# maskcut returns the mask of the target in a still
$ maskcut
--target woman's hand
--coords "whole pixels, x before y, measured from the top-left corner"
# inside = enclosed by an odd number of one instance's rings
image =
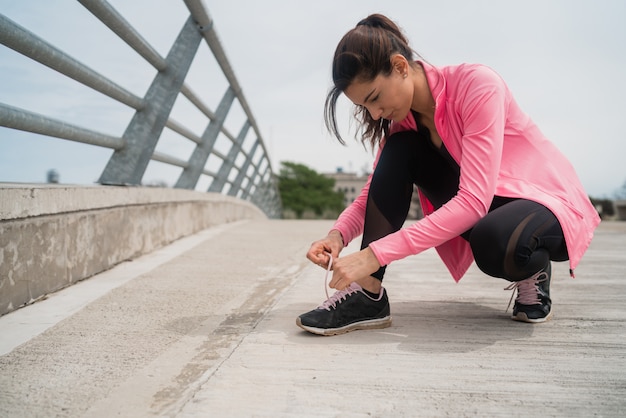
[[[340,258],[333,261],[333,276],[329,286],[334,289],[341,290],[345,289],[353,282],[369,276],[381,267],[373,252],[368,247],[360,251]]]
[[[339,254],[344,247],[342,236],[338,230],[331,230],[327,236],[327,237],[312,243],[310,248],[306,255],[309,260],[318,265],[326,269],[330,260],[328,254],[331,254],[334,260],[338,258]]]

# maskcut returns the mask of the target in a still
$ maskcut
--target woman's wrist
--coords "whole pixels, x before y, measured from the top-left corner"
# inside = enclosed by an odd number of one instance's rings
[[[336,229],[333,229],[328,233],[328,237],[335,239],[338,239],[342,246],[343,247],[345,247],[345,243],[342,235],[340,231]]]

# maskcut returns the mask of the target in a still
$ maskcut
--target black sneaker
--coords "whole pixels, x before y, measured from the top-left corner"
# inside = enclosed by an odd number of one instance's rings
[[[517,295],[514,306],[513,312],[511,317],[513,320],[531,323],[539,323],[547,321],[551,315],[551,300],[549,291],[551,274],[551,268],[549,263],[548,267],[527,279],[513,283],[504,290],[510,290],[517,289]]]
[[[332,296],[316,309],[301,315],[296,319],[296,324],[303,329],[314,334],[329,336],[346,333],[350,331],[365,329],[377,329],[389,327],[391,323],[390,308],[386,292],[383,287],[377,299],[368,296],[357,283],[352,283],[347,289],[335,292]]]

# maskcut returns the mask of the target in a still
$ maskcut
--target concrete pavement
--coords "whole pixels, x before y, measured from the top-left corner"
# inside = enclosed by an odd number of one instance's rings
[[[298,417],[547,416],[626,416],[626,223],[603,223],[573,279],[569,278],[567,263],[554,263],[552,289],[555,317],[545,324],[533,325],[511,321],[505,310],[511,293],[503,291],[506,282],[486,276],[474,268],[456,285],[433,250],[395,263],[389,267],[385,282],[391,300],[393,327],[329,337],[311,336],[295,326],[295,317],[325,299],[322,270],[303,259],[310,242],[322,236],[332,224],[327,221],[265,221],[239,222],[207,230],[79,284],[28,307],[0,318],[0,417]],[[347,250],[356,251],[357,242]]]

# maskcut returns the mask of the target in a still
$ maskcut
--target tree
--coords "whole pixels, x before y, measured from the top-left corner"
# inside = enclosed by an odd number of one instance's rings
[[[283,208],[283,210],[292,210],[300,220],[306,211],[313,211],[319,218],[330,212],[335,217],[343,208],[343,192],[334,191],[335,180],[324,176],[318,173],[304,165],[291,162],[281,162],[281,167],[279,175],[279,187]]]

